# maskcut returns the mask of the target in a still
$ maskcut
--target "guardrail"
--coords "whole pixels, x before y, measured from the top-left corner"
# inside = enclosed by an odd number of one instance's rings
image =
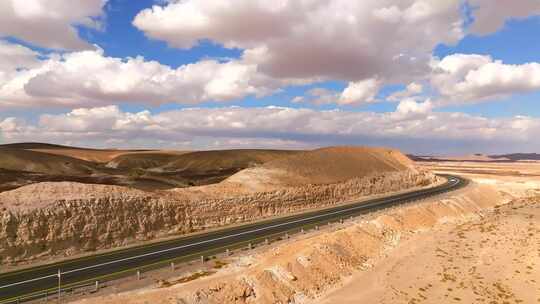
[[[240,249],[252,249],[257,245],[263,244],[267,245],[273,242],[284,239],[299,233],[304,233],[313,229],[318,230],[322,225],[338,222],[344,223],[345,218],[343,213],[349,214],[346,218],[351,218],[365,213],[365,204],[347,209],[339,210],[289,222],[266,226],[265,227],[243,232],[237,234],[245,234],[252,233],[256,230],[266,230],[280,226],[309,221],[322,216],[327,219],[313,222],[290,229],[244,241],[240,241],[229,245],[210,249],[149,264],[112,273],[73,283],[62,285],[63,276],[89,269],[102,267],[151,255],[155,255],[197,245],[231,237],[231,235],[161,250],[140,255],[71,270],[63,272],[58,269],[58,273],[6,285],[0,287],[0,296],[3,289],[55,278],[58,280],[58,287],[51,288],[12,298],[0,300],[0,304],[22,303],[39,299],[62,301],[62,296],[74,295],[78,292],[97,292],[105,283],[135,275],[140,279],[141,273],[171,266],[174,271],[176,263],[186,263],[200,260],[204,262],[210,257]],[[458,188],[467,186],[468,180],[456,180],[457,184],[423,195],[404,200],[394,199],[403,203],[408,203],[441,194],[457,188],[454,187],[458,184]],[[375,208],[376,211],[390,208],[395,206],[390,198],[389,202],[380,208]],[[329,215],[336,215],[332,217],[328,220]],[[357,214],[353,211],[358,208]]]

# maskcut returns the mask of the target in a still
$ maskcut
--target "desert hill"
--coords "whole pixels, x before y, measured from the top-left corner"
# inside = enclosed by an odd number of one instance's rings
[[[238,150],[194,152],[181,155],[164,167],[175,171],[164,171],[137,169],[108,168],[103,164],[97,167],[103,175],[81,175],[64,179],[33,179],[33,172],[27,184],[0,194],[0,257],[0,263],[9,263],[69,255],[95,250],[114,248],[167,236],[178,235],[276,216],[282,216],[311,209],[327,207],[347,201],[429,185],[438,181],[432,173],[415,169],[411,161],[398,151],[388,149],[359,147],[333,147],[307,151]],[[54,159],[48,165],[64,168],[66,159],[70,160],[69,165],[77,165],[84,169],[87,164],[100,165],[66,157],[22,149],[19,154]],[[23,174],[0,168],[0,180],[5,177],[26,178]],[[25,164],[25,160],[11,159],[10,163]],[[241,171],[229,177],[235,169]]]
[[[310,151],[306,151],[287,157],[268,162],[260,166],[244,170],[228,178],[225,182],[240,184],[250,188],[259,190],[266,187],[285,186],[296,186],[308,184],[329,184],[341,182],[352,179],[393,172],[400,172],[413,169],[413,162],[399,151],[390,149],[365,147],[329,147]]]
[[[536,153],[514,153],[514,154],[494,155],[489,156],[494,159],[498,160],[503,159],[501,160],[521,161],[536,160],[540,160],[540,154]]]
[[[55,182],[68,181],[92,184],[120,185],[150,191],[211,184],[220,182],[238,171],[296,153],[297,151],[263,150],[237,150],[207,151],[139,150],[91,149],[39,143],[20,143],[14,144],[0,145],[0,192],[26,185],[41,182]]]
[[[24,143],[20,143],[2,144],[0,145],[0,149],[85,149],[87,148],[70,147],[62,145],[44,143],[32,142],[22,142]]]
[[[86,161],[70,157],[45,153],[36,151],[21,149],[2,148],[0,151],[0,168],[10,170],[19,171],[34,172],[52,174],[72,175],[91,174],[95,172],[95,168],[94,164]]]
[[[127,153],[136,153],[130,150],[95,150],[89,149],[67,148],[63,148],[59,149],[27,149],[33,151],[51,154],[69,157],[91,162],[98,163],[104,163],[108,162],[118,156],[123,155]]]
[[[239,170],[255,166],[278,159],[285,158],[300,153],[300,151],[278,150],[237,149],[225,150],[201,151],[193,152],[185,154],[179,157],[174,161],[165,166],[165,170],[177,171],[206,172],[216,170],[220,171],[233,170]]]
[[[138,153],[152,150],[129,150],[107,149],[97,149],[78,147],[73,147],[54,144],[31,142],[26,143],[16,143],[0,145],[0,150],[8,149],[11,150],[24,150],[40,152],[69,157],[91,162],[101,163],[105,163],[118,156],[128,153]]]
[[[190,153],[190,151],[159,151],[130,152],[123,153],[113,158],[107,162],[106,166],[110,168],[131,168],[152,169],[156,169],[166,165],[173,161],[183,154]]]

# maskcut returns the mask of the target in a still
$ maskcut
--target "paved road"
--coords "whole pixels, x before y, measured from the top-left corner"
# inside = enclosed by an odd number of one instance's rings
[[[281,236],[304,227],[314,226],[369,212],[451,191],[463,187],[468,182],[460,177],[445,175],[447,182],[442,185],[428,189],[410,192],[372,200],[344,205],[321,210],[234,227],[158,243],[115,251],[110,253],[65,261],[58,263],[8,273],[0,274],[0,304],[8,303],[22,297],[48,290],[52,292],[58,287],[58,271],[61,271],[62,286],[68,286],[85,281],[91,282],[98,279],[103,280],[118,275],[134,275],[136,270],[153,265],[161,264],[174,259],[194,259],[222,252],[228,247],[247,246],[248,242],[262,242],[265,238]]]

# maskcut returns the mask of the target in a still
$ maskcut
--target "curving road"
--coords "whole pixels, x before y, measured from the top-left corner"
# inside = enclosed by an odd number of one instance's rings
[[[158,243],[119,250],[104,254],[97,255],[0,274],[0,304],[13,303],[44,296],[44,290],[54,294],[58,287],[58,274],[60,270],[61,286],[65,288],[87,282],[102,281],[128,275],[134,275],[138,269],[146,270],[163,266],[172,261],[178,262],[197,259],[203,256],[210,256],[224,251],[228,248],[235,248],[244,247],[263,242],[267,239],[276,239],[290,233],[346,218],[421,199],[458,189],[466,185],[467,181],[457,176],[441,175],[448,180],[445,184],[436,187],[360,202],[279,218],[234,227]]]

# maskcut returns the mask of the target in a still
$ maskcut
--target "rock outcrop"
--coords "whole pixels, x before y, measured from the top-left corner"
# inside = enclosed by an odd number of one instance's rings
[[[14,263],[38,258],[69,255],[89,251],[127,245],[136,241],[150,240],[170,235],[179,235],[211,228],[297,212],[334,205],[338,203],[367,196],[429,185],[435,181],[436,177],[428,172],[419,173],[407,171],[355,179],[346,182],[326,185],[310,185],[286,188],[280,190],[223,197],[215,197],[208,195],[191,199],[189,195],[184,196],[169,192],[151,193],[115,186],[90,185],[74,183],[43,183],[27,186],[0,194],[0,206],[2,210],[0,218],[0,256],[3,263]]]
[[[29,262],[33,260],[69,256],[90,251],[113,248],[173,235],[181,235],[213,228],[326,207],[352,200],[429,185],[437,181],[437,177],[429,172],[416,170],[408,159],[397,151],[377,148],[336,147],[316,150],[294,155],[290,158],[264,164],[261,168],[281,174],[262,177],[257,174],[257,186],[236,177],[215,185],[175,189],[170,191],[147,192],[119,186],[93,185],[69,182],[33,184],[0,194],[0,262],[5,263]],[[251,175],[240,172],[238,176],[254,176],[251,170]],[[288,182],[280,184],[280,179]]]

